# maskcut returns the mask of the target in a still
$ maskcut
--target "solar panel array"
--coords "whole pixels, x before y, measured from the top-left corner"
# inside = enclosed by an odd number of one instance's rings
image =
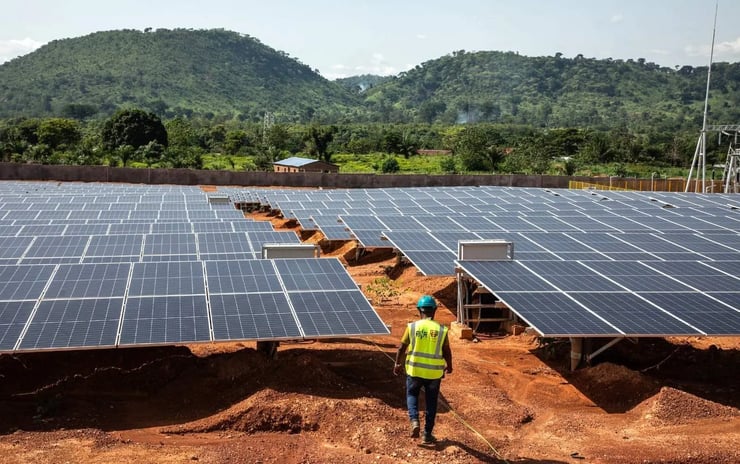
[[[198,187],[0,182],[0,352],[69,349],[234,340],[272,340],[377,334],[389,332],[343,267],[335,258],[295,260],[257,260],[265,243],[301,243],[295,231],[275,231],[270,223],[248,220],[230,203],[211,203]]]
[[[736,195],[656,192],[600,191],[494,187],[435,187],[427,188],[319,191],[237,191],[231,192],[292,215],[330,225],[339,220],[362,247],[395,247],[425,275],[453,275],[457,265],[485,286],[543,335],[642,336],[671,335],[740,335],[740,202]],[[459,240],[502,239],[514,242],[514,262],[484,262],[456,261]]]

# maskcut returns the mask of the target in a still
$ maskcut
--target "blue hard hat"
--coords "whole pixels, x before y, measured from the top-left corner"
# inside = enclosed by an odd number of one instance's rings
[[[418,309],[423,312],[430,312],[436,310],[437,304],[435,300],[432,296],[428,295],[422,295],[418,301],[417,306]]]

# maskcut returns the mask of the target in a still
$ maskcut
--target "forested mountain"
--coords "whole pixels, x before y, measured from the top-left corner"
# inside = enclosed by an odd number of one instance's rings
[[[707,72],[707,67],[685,67],[675,70],[655,65],[644,60],[599,60],[580,57],[568,59],[558,55],[550,57],[526,57],[510,52],[483,52],[469,53],[461,51],[422,64],[392,80],[368,90],[364,95],[369,110],[383,120],[454,123],[487,121],[525,124],[541,127],[584,127],[607,128],[621,127],[675,130],[701,127]],[[740,63],[715,63],[713,67],[711,93],[711,116],[715,124],[740,122]]]
[[[0,117],[17,116],[69,116],[110,115],[120,107],[137,107],[152,111],[164,117],[188,116],[194,113],[201,116],[230,114],[235,118],[257,118],[267,111],[280,113],[288,120],[307,120],[324,111],[330,115],[345,114],[358,103],[351,93],[336,83],[328,81],[313,70],[282,52],[273,49],[248,36],[222,30],[160,30],[146,32],[131,30],[100,32],[77,38],[53,41],[30,54],[0,65]]]
[[[108,117],[120,108],[142,108],[168,120],[177,116],[240,121],[259,121],[266,111],[274,113],[278,122],[361,123],[437,123],[446,124],[484,122],[524,125],[532,127],[580,127],[598,129],[623,128],[638,132],[696,131],[701,125],[707,67],[664,68],[642,60],[597,60],[580,56],[570,59],[558,54],[548,57],[526,57],[510,52],[456,52],[419,65],[395,77],[363,75],[330,82],[304,64],[245,35],[221,30],[160,30],[143,32],[132,30],[101,32],[78,38],[53,41],[30,54],[0,65],[0,117]],[[710,123],[740,123],[740,63],[715,63],[712,74]]]

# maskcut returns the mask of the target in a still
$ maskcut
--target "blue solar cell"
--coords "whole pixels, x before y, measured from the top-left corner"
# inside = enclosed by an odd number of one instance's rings
[[[193,296],[179,296],[128,298],[121,328],[119,345],[164,344],[209,341],[210,337],[206,299],[205,295],[195,295]]]
[[[298,338],[302,336],[284,293],[259,293],[257,294],[226,294],[210,296],[214,336],[214,340],[246,340]]]
[[[652,293],[647,292],[638,294],[641,296],[705,333],[719,336],[740,334],[740,312],[739,308],[733,308],[703,294],[697,293]]]
[[[587,293],[570,293],[571,297],[585,306],[592,312],[605,319],[625,333],[634,336],[690,336],[703,335],[700,331],[681,321],[677,318],[632,293]]]
[[[602,336],[621,336],[622,332],[593,314],[564,294],[556,292],[513,292],[499,291],[495,295],[524,320],[544,336],[548,337],[585,336],[593,335]]]
[[[176,262],[156,262],[134,263],[134,267],[129,290],[129,297],[140,296],[198,295],[205,294],[204,279],[202,265],[200,261],[184,262],[178,261]]]
[[[454,260],[457,254],[450,251],[409,251],[405,253],[406,258],[424,275],[454,275]]]
[[[445,245],[433,238],[433,234],[427,231],[384,231],[383,235],[387,237],[394,247],[397,248],[407,254],[412,251],[444,251],[449,252]]]
[[[247,261],[206,261],[206,274],[210,294],[237,293],[280,292],[282,288],[276,272],[271,260],[251,260]]]
[[[131,264],[129,263],[107,263],[105,264],[70,264],[60,265],[44,295],[44,299],[94,298],[124,297]]]
[[[373,230],[360,230],[359,229],[351,231],[362,247],[369,248],[373,247],[386,248],[392,248],[393,246],[387,239],[383,239],[382,233],[383,229]]]
[[[570,261],[532,261],[522,264],[534,274],[553,285],[560,290],[566,292],[606,292],[623,291],[623,289],[606,278],[595,273],[590,269],[576,262]]]
[[[251,253],[252,251],[250,243],[245,233],[229,232],[222,232],[220,233],[204,233],[198,234],[198,246],[200,254],[207,253]]]
[[[72,236],[45,236],[43,237],[37,237],[26,252],[25,257],[30,258],[61,258],[65,257],[70,258],[74,257],[81,258],[88,240],[82,240],[78,237]]]
[[[279,275],[287,291],[306,290],[325,290],[358,289],[357,285],[352,279],[339,261],[335,258],[326,258],[322,259],[278,259],[274,260]]]
[[[138,257],[141,253],[144,236],[142,235],[132,234],[134,235],[120,235],[92,236],[89,244],[85,252],[85,257],[102,256],[134,256]]]
[[[0,259],[14,259],[16,260],[24,254],[33,240],[33,237],[0,237]]]
[[[123,298],[105,298],[103,299],[71,299],[42,301],[32,319],[20,344],[21,349],[30,350],[64,348],[107,347],[115,345]]]
[[[0,301],[0,351],[12,351],[14,348],[23,329],[28,321],[33,309],[35,305],[35,301]]]
[[[192,255],[196,255],[196,238],[195,234],[178,234],[153,234],[145,236],[144,255],[184,255],[188,254]]]
[[[50,265],[6,265],[0,267],[0,300],[34,300],[39,298],[54,270],[54,266]]]
[[[319,292],[288,292],[289,298],[295,310],[302,329],[307,337],[335,336],[340,335],[384,334],[389,333],[387,327],[378,316],[365,298],[360,292],[342,291],[333,292],[323,291]]]
[[[139,223],[125,222],[127,223],[115,224],[110,224],[108,233],[112,235],[133,234],[148,234],[151,230],[152,224],[148,223]]]
[[[539,291],[548,292],[552,292],[557,289],[549,284],[533,273],[522,264],[516,261],[457,261],[462,268],[470,275],[484,286],[490,291],[495,293],[502,292],[535,292]]]

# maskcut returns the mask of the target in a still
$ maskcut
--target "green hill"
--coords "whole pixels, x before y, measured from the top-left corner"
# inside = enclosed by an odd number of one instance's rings
[[[367,75],[329,81],[299,61],[248,36],[223,30],[159,30],[152,32],[131,30],[100,32],[83,37],[54,41],[29,54],[0,65],[0,117],[106,117],[120,108],[134,107],[151,111],[166,119],[178,116],[259,121],[266,111],[275,114],[280,122],[367,123],[438,123],[491,122],[543,127],[587,127],[601,129],[627,128],[638,132],[696,130],[701,124],[707,67],[664,68],[641,59],[631,60],[551,57],[528,57],[510,52],[483,51],[474,53],[461,51],[426,62],[397,76],[386,77]],[[735,124],[740,122],[740,63],[717,63],[713,66],[710,117],[711,124]]]
[[[654,129],[696,128],[701,125],[707,68],[684,67],[678,70],[658,66],[641,60],[599,60],[580,57],[568,59],[561,56],[545,57],[526,57],[510,52],[483,52],[469,53],[461,51],[422,64],[396,78],[371,88],[364,95],[368,109],[384,121],[411,120],[421,122],[461,123],[486,121],[525,124],[542,127],[562,126],[599,127],[603,128],[650,126]],[[715,63],[712,75],[712,117],[715,123],[737,123],[740,119],[740,63]]]
[[[79,113],[107,115],[122,107],[137,107],[153,111],[163,116],[192,115],[230,115],[244,119],[257,119],[266,111],[280,114],[287,120],[303,120],[324,112],[330,116],[336,113],[344,114],[357,105],[355,97],[339,84],[327,80],[302,63],[247,36],[222,30],[193,30],[177,29],[146,32],[131,30],[100,32],[77,38],[53,41],[30,54],[0,65],[0,117],[68,115]]]

